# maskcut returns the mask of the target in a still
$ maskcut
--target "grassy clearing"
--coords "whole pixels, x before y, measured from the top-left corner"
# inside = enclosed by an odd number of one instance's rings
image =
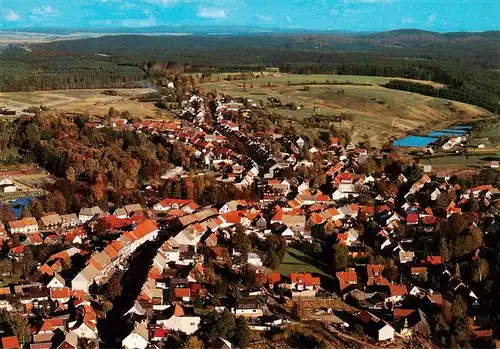
[[[284,104],[292,102],[305,108],[298,111],[291,111],[284,109],[269,109],[283,115],[287,122],[291,123],[312,116],[314,108],[318,108],[318,114],[327,115],[345,114],[351,121],[344,123],[340,126],[349,129],[353,128],[353,142],[365,141],[368,137],[372,146],[379,146],[392,139],[400,137],[413,130],[431,130],[441,127],[445,127],[453,122],[465,122],[491,114],[483,109],[458,102],[451,102],[447,100],[425,96],[413,93],[383,88],[375,83],[385,82],[390,78],[358,76],[319,75],[282,75],[278,76],[247,80],[226,81],[202,84],[203,88],[207,91],[215,90],[232,96],[249,98],[257,101],[265,100],[269,97],[279,98]],[[288,85],[288,81],[295,83],[310,81],[332,81],[342,79],[356,83],[374,83],[374,85],[309,85],[308,91],[299,85]]]
[[[450,156],[433,158],[422,160],[422,164],[431,164],[435,170],[443,170],[451,168],[468,168],[482,166],[488,166],[489,161],[496,160],[500,159],[500,152],[496,152],[496,154],[492,154],[488,155],[484,154],[480,155],[469,155],[468,158],[462,155]]]
[[[315,261],[301,251],[288,247],[283,260],[280,265],[275,271],[283,275],[288,275],[295,272],[307,272],[320,274],[325,276],[329,276],[323,271],[312,264],[320,262]],[[328,266],[320,264],[321,268],[325,269]]]
[[[21,111],[33,105],[38,106],[42,104],[52,109],[57,109],[63,111],[68,111],[104,115],[112,107],[120,111],[128,110],[132,115],[142,117],[153,117],[156,112],[156,108],[153,103],[139,103],[129,98],[153,91],[155,89],[114,89],[118,92],[118,96],[108,96],[100,93],[105,89],[79,89],[76,90],[40,91],[34,92],[12,92],[0,93],[0,106],[4,106],[10,109]]]
[[[342,83],[365,84],[372,84],[377,85],[386,83],[393,79],[404,80],[427,84],[436,87],[444,87],[444,85],[430,81],[407,79],[388,77],[367,76],[349,75],[323,74],[311,74],[307,75],[297,74],[286,74],[277,73],[269,75],[252,79],[244,80],[246,84],[286,84],[309,84],[314,83],[318,84],[325,83]],[[228,76],[232,74],[224,73],[219,74],[213,74],[214,77],[220,76],[222,80]],[[243,79],[238,81],[243,82]],[[208,83],[211,84],[218,84],[216,83]]]

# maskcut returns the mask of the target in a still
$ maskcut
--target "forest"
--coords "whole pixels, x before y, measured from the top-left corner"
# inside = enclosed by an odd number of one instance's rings
[[[193,149],[179,142],[170,143],[160,136],[153,136],[105,127],[100,128],[88,127],[84,116],[79,116],[72,120],[46,112],[42,116],[39,112],[33,117],[22,117],[11,123],[9,127],[0,127],[0,136],[2,149],[18,149],[25,160],[35,162],[52,174],[57,178],[56,182],[48,188],[48,194],[44,199],[41,211],[63,214],[67,212],[77,212],[82,207],[97,205],[107,208],[110,202],[116,205],[140,202],[144,204],[149,200],[159,197],[174,197],[194,200],[203,205],[224,203],[235,198],[249,198],[251,191],[243,192],[231,184],[217,182],[213,176],[195,176],[199,162],[193,157]],[[188,176],[174,181],[161,181],[160,176],[175,166],[181,166],[192,174]],[[144,190],[146,186],[152,186],[153,190]]]
[[[207,73],[263,70],[267,67],[278,67],[282,72],[289,73],[309,74],[313,73],[399,77],[434,81],[447,85],[446,89],[428,91],[421,87],[408,84],[391,82],[386,87],[406,90],[456,100],[481,106],[493,112],[498,112],[500,97],[500,73],[496,69],[500,68],[500,32],[468,33],[451,33],[443,34],[413,30],[401,30],[367,35],[298,34],[243,35],[225,36],[162,36],[124,35],[36,44],[25,47],[10,46],[0,50],[0,91],[27,91],[78,88],[106,88],[151,86],[160,72],[165,68],[177,67],[187,73]]]

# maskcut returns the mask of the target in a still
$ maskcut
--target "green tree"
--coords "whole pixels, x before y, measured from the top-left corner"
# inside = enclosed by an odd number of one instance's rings
[[[477,282],[481,282],[484,278],[488,277],[489,271],[489,267],[488,263],[486,259],[480,259],[473,270],[473,274],[472,277],[473,281]]]
[[[28,218],[33,216],[32,213],[30,205],[25,205],[27,206],[23,206],[22,208],[20,217],[23,218]]]
[[[44,214],[43,205],[41,201],[37,199],[33,199],[31,202],[31,209],[33,217],[38,218],[42,217]]]
[[[461,295],[458,295],[453,302],[451,306],[451,314],[453,319],[455,319],[464,318],[466,314],[467,310],[467,305],[465,301]]]
[[[185,343],[184,342],[183,349],[203,349],[204,347],[204,345],[202,341],[195,335],[191,335]]]
[[[270,268],[274,270],[278,268],[280,264],[280,261],[278,256],[275,251],[270,251],[266,253],[266,254],[264,262],[265,266]]]
[[[248,325],[248,323],[246,319],[242,317],[240,317],[236,319],[235,323],[235,327],[234,334],[232,337],[232,341],[237,347],[241,348],[245,348],[249,345],[250,341],[250,329]]]
[[[111,311],[113,307],[113,303],[108,300],[105,300],[102,304],[102,310],[106,313],[107,313]]]
[[[341,270],[347,268],[348,264],[348,248],[346,245],[342,244],[337,244],[332,247],[333,251],[333,265],[335,270]]]

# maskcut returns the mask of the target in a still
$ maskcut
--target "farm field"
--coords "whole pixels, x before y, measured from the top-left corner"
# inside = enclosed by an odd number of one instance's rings
[[[422,164],[428,164],[432,165],[434,171],[438,171],[445,170],[451,173],[450,169],[471,168],[482,166],[488,166],[488,163],[493,160],[500,160],[500,151],[492,154],[470,155],[469,154],[468,158],[463,155],[449,156],[432,158],[428,159],[422,159]]]
[[[234,80],[248,84],[266,84],[269,82],[273,84],[313,84],[341,83],[364,84],[384,84],[394,79],[416,82],[430,85],[437,88],[441,87],[445,87],[445,85],[430,81],[389,77],[370,76],[350,75],[320,74],[307,74],[309,75],[297,74],[269,73],[260,73],[261,77],[244,80]],[[215,78],[219,77],[222,79],[235,74],[229,73],[222,73],[220,74],[211,74]],[[224,84],[224,81],[219,82]]]
[[[68,90],[25,92],[8,92],[0,93],[0,106],[19,111],[25,109],[30,106],[35,106],[44,105],[52,109],[75,112],[87,113],[101,116],[107,113],[109,108],[113,107],[120,112],[128,110],[132,116],[145,117],[151,117],[155,116],[156,108],[153,103],[140,103],[130,98],[150,92],[154,92],[154,89],[144,88],[138,89],[113,89],[118,92],[118,96],[109,96],[100,93],[106,89],[88,89]]]
[[[275,271],[283,275],[288,275],[295,272],[307,272],[320,274],[325,276],[329,276],[327,274],[315,266],[310,263],[314,262],[309,256],[308,256],[302,252],[293,248],[288,247],[286,251],[284,258],[279,267]],[[325,268],[328,266],[324,266]]]
[[[349,121],[342,123],[341,127],[353,130],[353,143],[369,140],[372,146],[379,146],[396,138],[403,136],[411,131],[425,132],[438,128],[444,128],[454,122],[463,122],[484,117],[490,117],[491,113],[481,108],[463,103],[425,96],[418,94],[384,88],[378,85],[309,85],[308,90],[300,85],[288,85],[288,81],[295,83],[322,79],[332,81],[342,78],[348,81],[359,83],[373,83],[377,81],[381,82],[389,78],[354,76],[322,75],[282,75],[275,77],[268,77],[256,79],[216,82],[201,84],[205,91],[211,91],[215,90],[235,97],[245,97],[256,101],[265,100],[270,97],[279,98],[284,104],[293,102],[298,105],[303,105],[303,109],[292,111],[285,109],[268,109],[282,115],[286,122],[297,124],[301,119],[312,116],[314,108],[317,108],[317,113],[323,115],[346,115]]]

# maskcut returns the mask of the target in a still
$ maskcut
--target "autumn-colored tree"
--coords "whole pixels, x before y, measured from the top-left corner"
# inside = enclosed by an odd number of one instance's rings
[[[7,205],[2,205],[0,209],[0,221],[5,223],[11,221],[15,219],[14,210],[13,212],[12,208]]]
[[[22,207],[21,213],[20,217],[23,218],[28,218],[33,216],[32,214],[31,207],[30,205],[26,205]]]
[[[189,200],[196,200],[197,196],[195,186],[190,176],[188,176],[184,178],[184,184],[185,198]]]
[[[99,173],[96,178],[95,184],[91,186],[91,192],[95,202],[101,202],[105,197],[106,192],[107,188],[107,181],[102,174]]]
[[[333,253],[333,264],[334,270],[342,270],[348,267],[348,249],[346,245],[344,244],[337,244],[332,247]]]
[[[183,349],[203,349],[204,347],[204,345],[202,341],[195,335],[191,335],[185,343],[184,342]]]
[[[489,268],[488,261],[485,259],[481,258],[475,265],[473,271],[472,277],[473,281],[478,282],[480,282],[487,277],[488,277],[489,272]]]
[[[43,216],[44,214],[43,206],[42,202],[38,199],[37,200],[36,198],[31,201],[31,210],[32,214],[35,218],[39,218]]]
[[[69,181],[74,182],[76,179],[76,174],[75,169],[71,166],[67,169],[66,173],[66,177]]]

